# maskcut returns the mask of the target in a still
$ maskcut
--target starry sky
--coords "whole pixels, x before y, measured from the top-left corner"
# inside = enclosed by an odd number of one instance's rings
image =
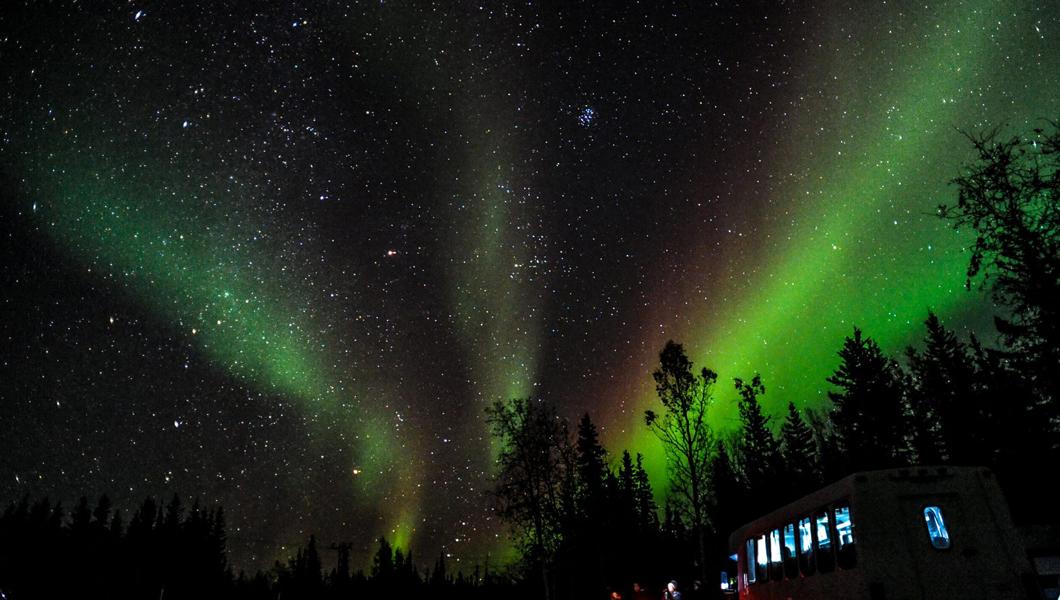
[[[364,566],[380,534],[429,561],[441,550],[462,566],[507,557],[505,534],[487,496],[494,452],[483,411],[494,400],[526,395],[550,399],[571,419],[590,411],[608,449],[642,451],[660,494],[667,485],[661,450],[641,421],[654,396],[650,373],[667,339],[682,342],[696,363],[720,371],[713,418],[720,431],[733,428],[736,413],[731,378],[762,372],[767,411],[823,405],[841,341],[857,324],[892,354],[919,339],[929,308],[959,333],[979,332],[990,342],[990,301],[963,286],[968,237],[933,216],[936,205],[956,198],[948,182],[973,155],[958,129],[1028,136],[1060,115],[1060,4],[1050,1],[500,3],[375,1],[361,3],[11,2],[0,16],[0,190],[3,194],[0,351],[0,501],[47,496],[67,503],[106,492],[127,511],[148,495],[221,503],[227,511],[230,557],[238,568],[265,568],[316,532],[322,543],[354,541],[354,560]]]

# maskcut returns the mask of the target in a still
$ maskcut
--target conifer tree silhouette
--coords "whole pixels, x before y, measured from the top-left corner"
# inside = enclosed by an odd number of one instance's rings
[[[853,337],[847,337],[839,353],[841,363],[827,381],[838,389],[827,392],[832,404],[831,417],[839,449],[844,455],[847,472],[889,467],[904,464],[908,458],[908,447],[903,422],[906,414],[895,363],[884,355],[875,341],[862,335],[862,331],[855,326]]]
[[[817,448],[812,431],[793,402],[789,402],[787,415],[781,429],[781,447],[789,482],[796,497],[808,492],[822,482],[820,476],[820,464]]]

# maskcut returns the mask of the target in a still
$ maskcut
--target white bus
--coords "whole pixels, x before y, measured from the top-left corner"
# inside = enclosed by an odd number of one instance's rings
[[[993,600],[1043,598],[1030,562],[1022,546],[997,483],[990,469],[969,467],[914,467],[855,473],[737,529],[729,538],[730,557],[736,564],[735,591],[741,600],[859,599],[876,600],[936,599]],[[728,587],[723,575],[722,588]]]

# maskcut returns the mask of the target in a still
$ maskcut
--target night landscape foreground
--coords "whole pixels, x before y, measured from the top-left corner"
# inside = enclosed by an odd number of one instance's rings
[[[1038,0],[557,3],[514,2],[86,3],[23,0],[0,10],[0,301],[0,598],[585,598],[691,600],[702,598],[1060,598],[1060,512],[1051,489],[1060,449],[1060,3]]]

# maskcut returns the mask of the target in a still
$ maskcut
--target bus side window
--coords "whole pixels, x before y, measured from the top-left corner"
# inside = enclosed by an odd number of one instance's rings
[[[949,549],[951,545],[950,537],[943,516],[941,506],[926,506],[923,511],[928,534],[933,547],[939,550]]]
[[[783,549],[782,547],[784,569],[786,577],[790,579],[797,578],[799,571],[797,556],[795,524],[789,523],[784,526],[783,533]]]
[[[812,529],[812,520],[808,517],[799,520],[798,525],[798,559],[800,572],[804,575],[813,575],[816,569],[816,562],[813,548]]]
[[[756,582],[756,569],[755,544],[754,538],[746,539],[745,546],[746,571],[747,583],[752,584]]]
[[[853,534],[853,523],[850,514],[850,507],[846,504],[838,504],[834,509],[837,543],[838,547],[837,560],[839,567],[845,569],[849,569],[855,567],[857,562],[855,541]]]
[[[773,529],[769,534],[770,566],[770,579],[774,581],[781,581],[784,577],[784,572],[781,551],[781,533],[779,529]]]
[[[756,539],[757,545],[756,551],[757,565],[756,574],[761,582],[769,581],[769,571],[768,534],[764,534]]]
[[[816,524],[815,530],[818,570],[823,573],[834,571],[835,563],[834,549],[832,543],[830,522],[828,511],[824,510],[816,514],[815,520]]]

